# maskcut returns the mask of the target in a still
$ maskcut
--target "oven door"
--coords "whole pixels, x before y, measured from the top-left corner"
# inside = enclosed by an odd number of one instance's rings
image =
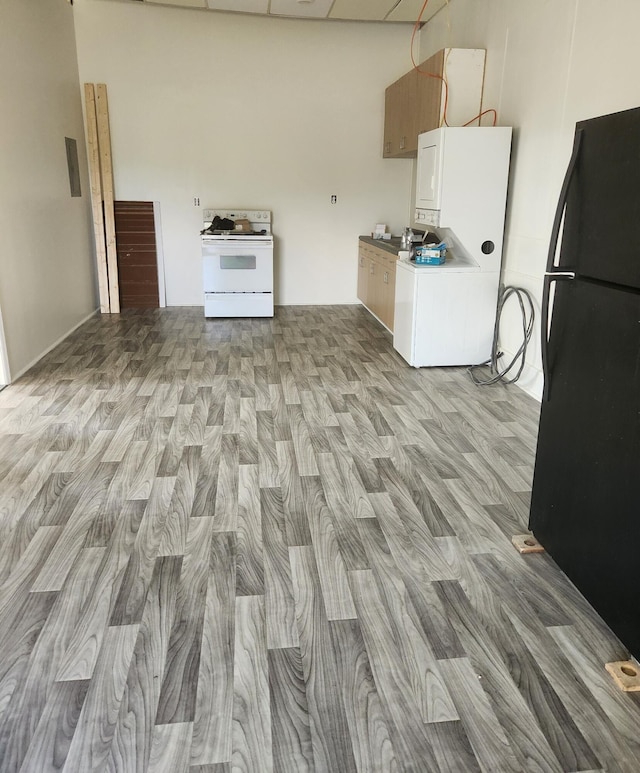
[[[219,292],[230,292],[254,293],[271,292],[273,288],[273,244],[262,242],[236,242],[203,243],[204,293]]]

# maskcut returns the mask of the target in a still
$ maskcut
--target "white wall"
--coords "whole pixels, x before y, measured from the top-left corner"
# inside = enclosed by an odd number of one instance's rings
[[[507,284],[525,287],[534,294],[539,303],[549,237],[557,199],[571,150],[575,121],[640,105],[637,74],[640,70],[640,48],[636,42],[640,23],[640,3],[636,0],[453,0],[423,28],[420,44],[422,60],[445,45],[487,48],[484,108],[497,107],[499,124],[515,127],[503,280]],[[538,397],[542,388],[538,324],[528,358],[528,367],[519,384]],[[521,339],[520,315],[515,304],[505,309],[500,341],[507,352],[516,351]]]
[[[87,317],[96,307],[91,239],[91,228],[82,111],[75,46],[72,8],[66,0],[2,0],[0,32],[0,145],[2,157],[0,180],[0,298],[11,378],[15,378]],[[77,139],[81,168],[82,198],[70,198],[64,136]]]
[[[203,206],[224,206],[272,209],[276,240],[276,302],[284,304],[356,302],[357,235],[371,231],[376,222],[387,222],[397,234],[409,221],[412,161],[381,159],[385,86],[409,69],[410,26],[276,19],[101,0],[78,0],[74,4],[81,80],[108,84],[116,198],[160,201],[161,206],[168,305],[202,305],[202,288],[199,233]],[[200,196],[201,208],[194,208],[193,196]],[[331,194],[338,194],[338,205],[330,205]]]

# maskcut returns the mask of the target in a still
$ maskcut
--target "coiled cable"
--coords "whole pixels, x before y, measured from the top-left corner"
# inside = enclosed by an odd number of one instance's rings
[[[475,385],[482,386],[490,385],[500,382],[511,384],[517,382],[521,375],[525,365],[527,348],[532,335],[535,317],[535,310],[532,295],[523,288],[508,286],[502,286],[499,295],[490,359],[480,365],[475,365],[468,368],[468,372]],[[512,295],[517,296],[522,316],[522,329],[523,337],[521,345],[507,366],[501,369],[498,368],[498,360],[503,356],[499,349],[499,333],[501,316],[505,304]],[[474,373],[478,368],[487,366],[489,364],[492,377],[485,379],[480,378]],[[518,367],[515,375],[508,377],[509,374],[519,361]]]

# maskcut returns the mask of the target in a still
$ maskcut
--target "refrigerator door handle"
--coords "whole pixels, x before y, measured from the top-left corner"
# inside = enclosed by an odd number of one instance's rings
[[[571,271],[554,271],[552,272],[545,272],[544,275],[546,277],[550,277],[560,279],[567,279],[571,280],[576,278],[575,272]]]
[[[546,271],[544,277],[543,292],[541,310],[542,314],[541,325],[541,355],[544,385],[542,400],[548,401],[550,393],[550,372],[548,356],[548,341],[551,282],[560,279],[575,279],[575,273],[568,271],[555,271],[555,259],[561,224],[566,206],[569,188],[574,174],[578,159],[583,135],[583,129],[576,129],[571,157],[565,174],[553,222],[548,254]]]
[[[576,276],[575,272],[569,271],[556,271],[554,272],[545,272],[544,276],[543,291],[541,309],[541,356],[543,372],[543,390],[542,401],[548,401],[550,394],[550,386],[551,376],[549,364],[548,351],[549,321],[551,282],[564,280],[569,281],[574,280]]]
[[[568,193],[571,182],[577,163],[583,135],[583,129],[577,129],[571,156],[563,182],[554,218],[550,240],[547,261],[547,272],[552,272],[555,265],[555,258],[560,229],[567,201]]]

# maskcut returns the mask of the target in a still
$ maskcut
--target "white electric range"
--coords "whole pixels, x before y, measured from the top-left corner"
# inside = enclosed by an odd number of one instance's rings
[[[271,212],[263,210],[233,209],[204,209],[203,214],[202,247],[204,290],[204,317],[272,317],[274,312],[273,293],[273,238],[271,230]]]

